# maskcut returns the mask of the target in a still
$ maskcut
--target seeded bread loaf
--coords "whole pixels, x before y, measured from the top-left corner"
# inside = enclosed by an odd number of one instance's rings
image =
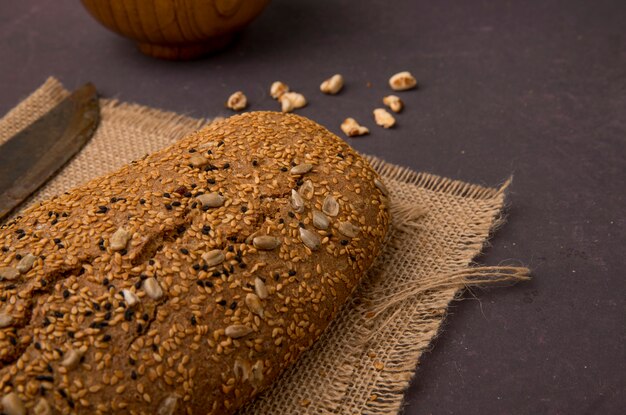
[[[197,414],[230,414],[264,389],[319,336],[378,254],[389,224],[386,190],[368,163],[340,139],[310,120],[291,114],[257,112],[235,116],[213,124],[163,150],[34,207],[0,229],[0,410],[9,415],[67,413]]]

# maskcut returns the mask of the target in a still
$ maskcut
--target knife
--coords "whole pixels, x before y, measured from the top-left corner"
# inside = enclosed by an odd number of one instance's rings
[[[0,221],[52,177],[82,148],[95,132],[100,119],[98,95],[93,84],[88,83],[78,89],[42,116],[0,146]]]

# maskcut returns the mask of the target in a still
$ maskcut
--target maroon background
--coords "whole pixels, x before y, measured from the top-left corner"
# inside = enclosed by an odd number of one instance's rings
[[[371,127],[372,135],[348,141],[357,149],[417,169],[495,187],[514,173],[507,224],[495,236],[479,261],[489,264],[524,264],[533,268],[534,280],[508,288],[477,291],[452,305],[444,330],[423,359],[409,391],[405,414],[619,414],[626,408],[626,278],[624,274],[626,161],[626,1],[452,1],[403,1],[276,0],[231,49],[205,60],[183,63],[157,61],[140,55],[131,44],[98,26],[75,0],[1,0],[0,5],[0,113],[4,113],[53,74],[71,89],[92,80],[103,95],[198,116],[228,115],[223,103],[230,93],[241,88],[249,97],[252,109],[278,109],[267,93],[270,83],[279,78],[306,95],[311,105],[299,112],[338,132],[341,119],[351,115]],[[386,81],[392,73],[408,69],[419,79],[420,89],[402,94],[407,110],[398,117],[398,128],[388,132],[372,124],[371,111],[388,91]],[[322,96],[317,89],[323,79],[338,71],[348,80],[345,90],[337,97]]]

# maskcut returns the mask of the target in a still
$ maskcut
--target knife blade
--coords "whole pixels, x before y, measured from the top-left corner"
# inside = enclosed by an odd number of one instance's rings
[[[52,177],[82,148],[95,132],[100,119],[98,95],[94,84],[88,83],[79,88],[49,111],[0,146],[0,221]]]

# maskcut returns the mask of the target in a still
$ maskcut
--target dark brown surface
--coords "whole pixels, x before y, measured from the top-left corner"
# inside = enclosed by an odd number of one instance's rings
[[[253,109],[277,109],[267,90],[271,82],[279,78],[309,97],[310,105],[300,112],[338,132],[341,119],[351,115],[370,127],[372,135],[348,141],[360,150],[415,169],[494,186],[514,173],[507,224],[497,234],[481,260],[487,264],[522,263],[533,268],[534,281],[509,288],[484,291],[452,305],[450,317],[432,352],[426,353],[409,392],[405,414],[596,414],[619,414],[626,405],[626,279],[624,275],[626,159],[626,4],[622,1],[416,1],[374,2],[275,0],[232,48],[207,60],[183,63],[156,61],[141,55],[129,42],[111,34],[91,19],[75,0],[38,1],[13,0],[0,2],[0,113],[4,113],[51,75],[59,77],[70,89],[92,80],[103,95],[200,116],[228,115],[223,103],[234,90],[245,91]],[[395,130],[385,131],[372,124],[371,111],[388,91],[386,84],[389,75],[404,69],[413,71],[422,87],[416,91],[401,93],[406,105]],[[348,80],[342,94],[330,98],[319,93],[319,82],[338,71]]]

